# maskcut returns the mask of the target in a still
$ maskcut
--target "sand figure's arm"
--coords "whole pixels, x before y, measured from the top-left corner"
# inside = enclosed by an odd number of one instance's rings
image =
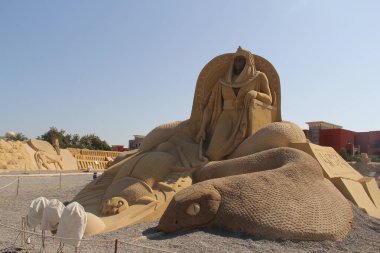
[[[244,100],[244,104],[247,108],[254,98],[268,105],[272,105],[272,97],[270,89],[268,80],[265,74],[263,73],[259,73],[257,77],[259,84],[258,87],[260,88],[257,90],[252,90],[248,92],[245,96]]]

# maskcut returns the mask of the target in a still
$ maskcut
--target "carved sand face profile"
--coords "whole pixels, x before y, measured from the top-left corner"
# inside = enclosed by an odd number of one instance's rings
[[[169,233],[170,232],[174,232],[183,229],[187,229],[204,226],[213,221],[219,208],[221,200],[221,196],[215,189],[211,188],[198,187],[195,185],[191,188],[187,188],[176,194],[161,218],[158,227],[161,231]]]

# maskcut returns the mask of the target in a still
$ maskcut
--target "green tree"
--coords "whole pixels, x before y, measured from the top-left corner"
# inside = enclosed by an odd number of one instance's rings
[[[62,129],[58,131],[57,127],[50,127],[49,131],[38,137],[37,138],[41,140],[44,140],[52,144],[53,137],[57,138],[59,142],[61,148],[68,148],[70,147],[75,148],[95,150],[111,150],[111,148],[106,141],[102,140],[94,134],[85,135],[81,137],[77,134],[72,135],[70,134],[66,134],[65,130]]]
[[[77,134],[75,134],[71,136],[70,143],[70,147],[77,148],[82,148],[80,141],[80,136]]]
[[[24,135],[25,134],[19,133],[13,134],[7,133],[6,132],[5,139],[5,140],[10,141],[25,141],[29,139]]]
[[[349,161],[350,159],[349,160],[349,155],[346,149],[344,148],[343,148],[340,150],[340,154],[341,156],[344,160]]]
[[[46,141],[52,144],[53,137],[57,138],[59,142],[59,144],[61,148],[65,148],[70,147],[70,145],[71,139],[70,141],[71,136],[67,134],[65,134],[65,130],[61,129],[59,132],[57,128],[53,126],[54,127],[50,127],[49,131],[38,137],[36,138],[38,139]]]
[[[83,148],[86,148],[92,150],[111,150],[111,148],[106,141],[102,140],[97,136],[93,134],[88,134],[90,135],[84,135],[84,136],[80,138],[80,143]]]

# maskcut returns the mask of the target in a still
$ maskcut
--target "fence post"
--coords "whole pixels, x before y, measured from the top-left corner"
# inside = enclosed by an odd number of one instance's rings
[[[44,251],[45,249],[45,230],[42,230],[41,233],[41,245],[42,243],[41,247]]]
[[[115,248],[114,253],[117,253],[118,249],[118,239],[116,239],[115,242]]]
[[[25,216],[21,217],[21,248],[24,248],[25,244],[25,231],[24,233],[25,227],[25,217],[23,217]]]
[[[19,190],[19,185],[20,177],[18,177],[17,183],[17,187],[16,196],[18,196]]]

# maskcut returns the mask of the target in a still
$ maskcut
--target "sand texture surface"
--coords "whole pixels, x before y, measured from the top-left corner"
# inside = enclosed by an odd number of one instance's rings
[[[139,247],[119,242],[118,252],[158,252],[162,250],[169,252],[380,252],[380,221],[370,217],[354,206],[354,227],[345,240],[338,242],[324,241],[320,242],[302,241],[298,242],[292,241],[274,241],[251,237],[243,234],[233,233],[215,229],[195,229],[184,232],[168,235],[157,232],[156,228],[158,221],[137,225],[110,233],[87,238],[92,240],[82,242],[78,252],[114,252],[114,240],[116,239],[151,248]],[[85,185],[92,180],[92,173],[77,175],[65,175],[61,177],[61,184],[59,176],[46,176],[20,177],[18,197],[16,196],[17,176],[0,176],[0,219],[0,223],[15,227],[20,228],[21,216],[25,215],[27,208],[32,200],[42,195],[49,199],[56,198],[62,201],[70,201],[77,192]],[[38,252],[41,248],[41,239],[33,234],[30,238],[31,243],[20,249],[20,237],[19,232],[0,225],[0,252]],[[45,242],[45,252],[56,252],[59,247],[59,241],[47,238]],[[64,245],[63,252],[74,252],[74,248],[68,245]],[[13,184],[1,190],[1,188],[14,181]]]

